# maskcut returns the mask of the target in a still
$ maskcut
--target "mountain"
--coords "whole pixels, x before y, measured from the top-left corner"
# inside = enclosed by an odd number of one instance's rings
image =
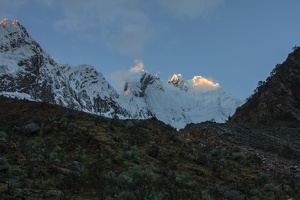
[[[144,70],[133,71],[129,74],[124,85],[124,92],[120,94],[105,80],[105,77],[92,66],[88,65],[72,66],[59,64],[55,62],[27,32],[25,28],[16,20],[12,20],[4,19],[0,24],[0,94],[6,96],[45,102],[95,114],[102,115],[109,117],[143,119],[155,117],[160,120],[177,128],[182,128],[189,123],[195,123],[208,120],[214,120],[218,122],[224,122],[229,115],[230,117],[241,102],[227,93],[216,83],[214,83],[200,76],[196,76],[191,80],[184,80],[181,75],[175,74],[169,82],[162,81],[159,77],[155,76]]]
[[[300,52],[300,48],[296,47],[293,52],[289,54],[286,60],[281,64],[276,65],[268,78],[264,81],[260,81],[254,93],[245,104],[240,107],[229,121],[244,124],[250,124],[248,123],[264,125],[280,125],[293,126],[300,123]]]
[[[115,110],[120,107],[111,99],[118,98],[117,93],[107,82],[101,73],[98,73],[92,66],[84,65],[73,67],[66,65],[59,65],[42,49],[38,43],[34,41],[23,26],[18,22],[5,19],[0,24],[1,41],[0,42],[0,70],[1,86],[0,90],[3,95],[10,96],[15,96],[32,100],[46,102],[89,112],[98,113],[108,113]]]
[[[129,77],[129,81],[126,82],[124,90],[126,94],[125,96],[134,99],[139,99],[143,104],[154,116],[168,124],[170,124],[175,127],[183,127],[188,123],[195,123],[203,121],[211,120],[219,122],[223,122],[236,110],[234,109],[242,103],[225,92],[220,86],[201,77],[195,77],[191,80],[186,81],[180,74],[175,74],[169,82],[163,82],[160,78],[145,71],[140,71],[135,73],[134,73]],[[204,81],[208,81],[211,85],[209,85]]]

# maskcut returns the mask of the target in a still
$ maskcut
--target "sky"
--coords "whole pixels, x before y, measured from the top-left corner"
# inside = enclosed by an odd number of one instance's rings
[[[250,96],[257,85],[258,81],[265,80],[276,65],[282,63],[295,45],[300,46],[300,0],[153,0],[60,0],[0,0],[0,21],[5,18],[18,20],[26,28],[29,33],[58,63],[74,65],[85,64],[93,65],[97,71],[101,72],[111,84],[115,85],[115,74],[123,71],[127,71],[137,64],[143,66],[146,71],[159,76],[162,80],[167,81],[175,74],[181,74],[186,79],[191,79],[195,76],[202,76],[219,83],[222,88],[237,98],[244,99]]]

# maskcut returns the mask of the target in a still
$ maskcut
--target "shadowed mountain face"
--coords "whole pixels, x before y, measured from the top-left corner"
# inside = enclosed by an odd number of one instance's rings
[[[266,82],[260,81],[254,93],[244,105],[237,109],[236,113],[232,117],[229,121],[244,124],[251,123],[265,125],[291,125],[300,123],[300,48],[295,48],[294,52],[292,52],[282,64],[278,64],[271,73]]]

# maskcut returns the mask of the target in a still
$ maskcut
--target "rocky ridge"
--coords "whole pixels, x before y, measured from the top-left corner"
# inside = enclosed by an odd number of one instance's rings
[[[286,60],[281,64],[276,65],[276,66],[265,81],[260,81],[252,96],[248,100],[245,104],[240,107],[229,121],[244,124],[248,124],[250,123],[264,125],[277,125],[285,124],[288,126],[293,126],[300,123],[300,52],[300,48],[296,47],[293,52],[289,54]]]

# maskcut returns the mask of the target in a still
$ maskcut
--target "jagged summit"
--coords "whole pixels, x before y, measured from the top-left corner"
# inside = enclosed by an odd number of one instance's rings
[[[178,86],[181,90],[186,91],[188,90],[188,87],[186,82],[183,78],[181,74],[174,74],[170,80],[167,82],[170,83],[176,86],[177,88]]]
[[[4,18],[0,23],[0,25],[11,25],[15,26],[15,27],[20,25],[18,21],[19,20],[10,20],[6,18]]]
[[[281,64],[277,64],[266,81],[260,81],[255,91],[255,92],[243,106],[237,110],[230,121],[244,124],[249,123],[253,123],[265,125],[276,125],[294,123],[300,123],[300,52],[300,48],[296,47],[294,51],[288,55],[287,59]]]
[[[12,27],[17,28],[21,27],[21,25],[18,20],[12,20],[5,18],[0,22],[0,26],[4,26],[8,29],[12,29]]]
[[[0,52],[5,52],[9,50],[13,50],[27,44],[29,44],[33,42],[32,38],[29,35],[24,27],[16,20],[10,20],[5,18],[4,20],[0,22]]]
[[[124,88],[124,93],[128,94],[130,91],[134,96],[139,97],[144,97],[147,87],[157,81],[160,82],[160,78],[157,76],[155,76],[143,69],[135,72],[133,72],[129,75],[128,79],[125,83]],[[157,84],[160,85],[160,83]]]

